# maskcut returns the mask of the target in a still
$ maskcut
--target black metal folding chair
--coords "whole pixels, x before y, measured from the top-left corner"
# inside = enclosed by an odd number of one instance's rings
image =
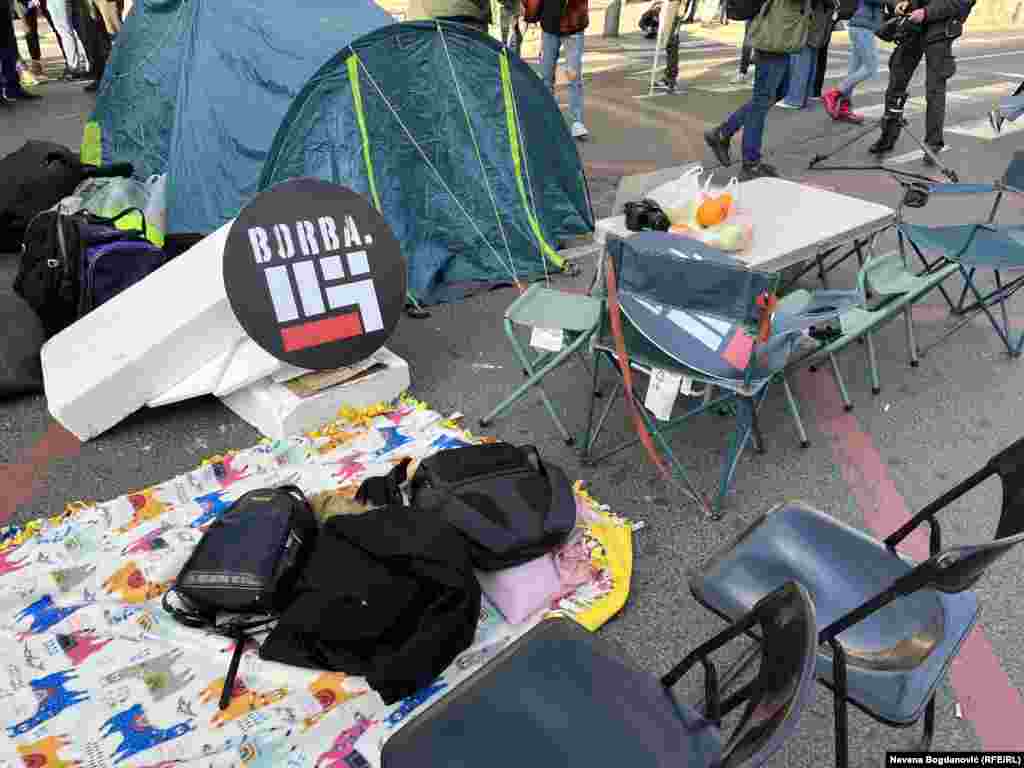
[[[520,638],[470,680],[425,711],[386,742],[381,756],[383,768],[420,768],[424,766],[486,768],[630,766],[634,768],[728,768],[763,765],[793,733],[804,706],[813,693],[816,634],[815,610],[805,588],[790,582],[761,600],[738,622],[696,649],[660,680],[626,664],[597,637],[569,619],[546,620]],[[760,671],[753,681],[723,700],[710,655],[732,640],[756,628],[762,638]],[[705,671],[705,707],[702,713],[677,700],[672,688],[699,662]],[[722,735],[722,718],[746,704],[727,738]]]
[[[929,748],[934,732],[935,690],[977,619],[978,603],[971,589],[988,567],[1024,540],[1024,439],[993,457],[985,467],[933,502],[882,542],[800,502],[786,502],[761,516],[731,543],[690,575],[691,591],[699,602],[726,619],[737,620],[758,600],[781,584],[794,579],[807,587],[816,602],[820,643],[827,646],[818,652],[817,677],[833,691],[837,765],[844,768],[848,763],[847,700],[878,721],[897,727],[909,727],[924,718],[923,750]],[[1003,482],[1003,505],[994,540],[988,544],[942,548],[940,529],[935,514],[995,474]],[[930,525],[930,559],[916,565],[895,549],[922,522]]]

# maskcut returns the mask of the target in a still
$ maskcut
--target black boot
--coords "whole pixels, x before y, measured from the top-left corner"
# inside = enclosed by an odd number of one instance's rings
[[[899,121],[895,119],[887,117],[883,117],[881,129],[881,135],[877,141],[869,147],[869,152],[873,154],[885,154],[893,150],[899,138],[901,130],[901,126]]]
[[[887,95],[885,105],[885,111],[881,123],[881,136],[869,149],[870,153],[879,155],[891,152],[895,147],[900,135],[903,118],[903,108],[907,98],[906,93],[895,96]]]

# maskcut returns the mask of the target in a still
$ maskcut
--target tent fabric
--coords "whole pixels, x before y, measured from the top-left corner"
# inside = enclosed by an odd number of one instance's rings
[[[94,114],[86,131],[82,157],[91,158],[98,144],[103,162],[132,161],[138,178],[168,172],[168,232],[210,233],[230,219],[255,195],[257,182],[273,137],[292,100],[314,73],[340,48],[358,37],[393,22],[393,18],[371,0],[306,0],[300,5],[249,0],[140,0],[123,28],[103,80]]]
[[[324,65],[294,101],[275,138],[259,186],[261,190],[292,177],[309,176],[348,186],[373,201],[391,226],[410,265],[409,292],[425,304],[458,299],[478,287],[529,281],[559,268],[558,240],[594,232],[594,215],[578,151],[553,96],[529,66],[493,40],[462,24],[421,20],[387,26],[355,40]]]
[[[125,20],[106,67],[93,114],[86,126],[81,154],[82,162],[98,165],[108,162],[132,162],[137,177],[144,178],[166,172],[184,47],[193,22],[194,0],[140,0]]]

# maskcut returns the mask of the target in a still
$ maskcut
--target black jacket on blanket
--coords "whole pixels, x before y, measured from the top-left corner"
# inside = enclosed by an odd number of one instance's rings
[[[398,701],[434,681],[473,641],[480,613],[482,595],[470,561],[467,543],[455,528],[431,515],[405,506],[389,506],[361,515],[333,516],[323,527],[299,585],[298,595],[261,647],[260,657],[292,665],[364,676],[387,704]]]

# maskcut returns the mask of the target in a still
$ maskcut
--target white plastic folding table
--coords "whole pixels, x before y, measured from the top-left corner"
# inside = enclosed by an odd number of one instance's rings
[[[874,238],[896,224],[896,211],[890,207],[825,189],[776,178],[762,178],[739,184],[738,207],[750,213],[753,224],[753,243],[749,249],[732,255],[752,267],[776,273],[791,267],[800,267],[788,275],[782,290],[816,267],[824,286],[828,286],[826,275],[854,254],[863,263],[865,249],[872,245]],[[632,233],[626,227],[624,214],[597,222],[595,240],[600,246],[597,255],[599,275],[603,273],[603,244],[608,233],[628,238]]]

